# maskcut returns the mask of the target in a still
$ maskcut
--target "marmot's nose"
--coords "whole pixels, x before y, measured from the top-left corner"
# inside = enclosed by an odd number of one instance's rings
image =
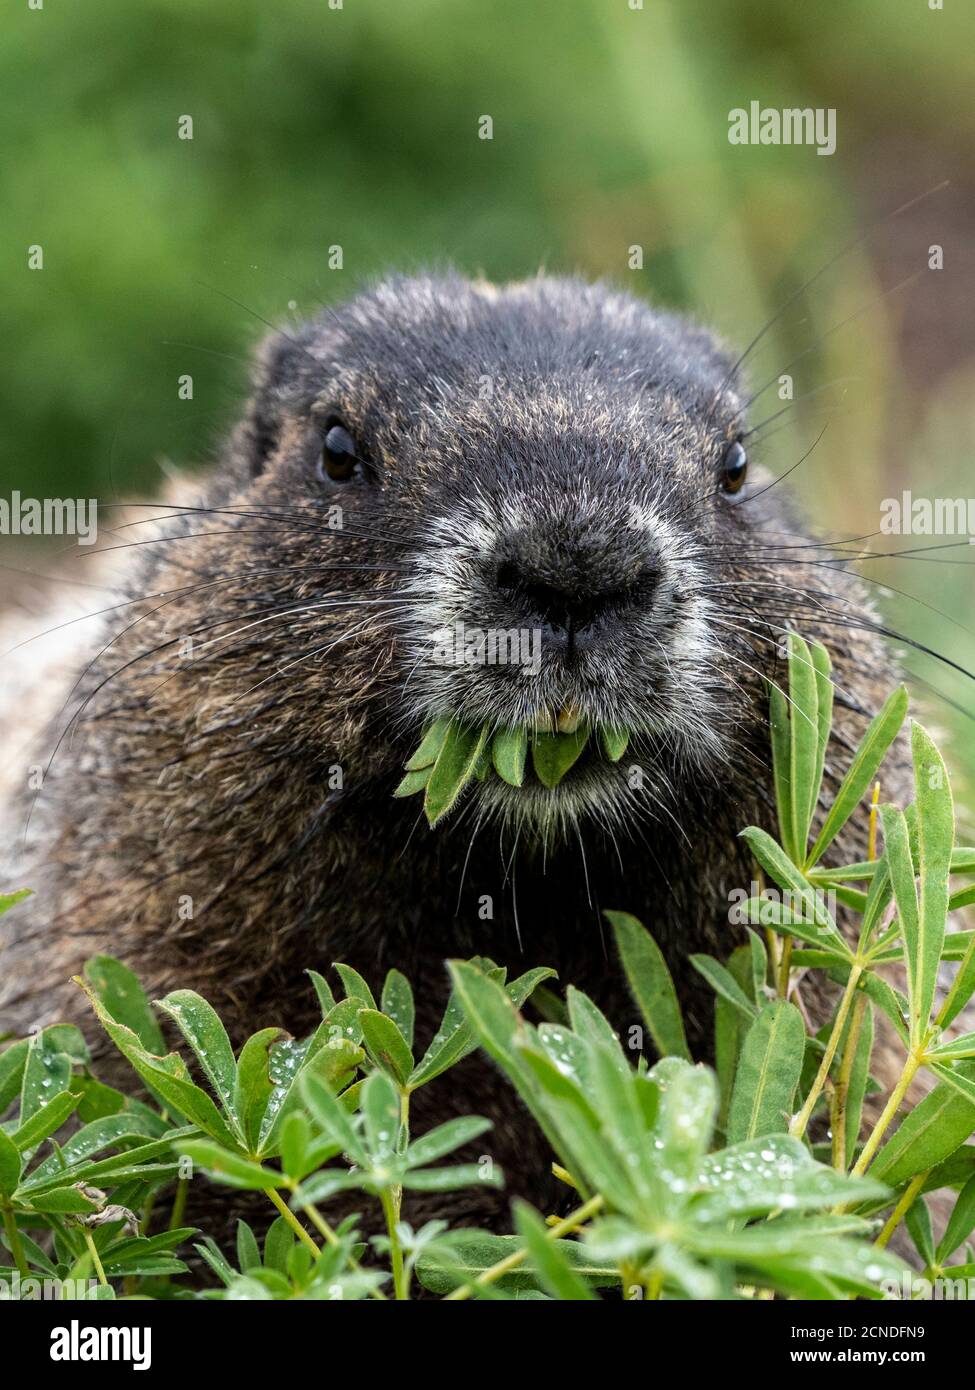
[[[592,627],[601,619],[650,602],[659,580],[659,571],[655,564],[645,564],[633,578],[609,583],[594,575],[590,578],[584,575],[563,576],[544,573],[530,563],[507,560],[497,567],[496,586],[520,610],[535,619],[540,626],[571,635],[583,632]]]

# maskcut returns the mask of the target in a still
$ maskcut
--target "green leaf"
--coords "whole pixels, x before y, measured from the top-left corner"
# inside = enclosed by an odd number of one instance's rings
[[[269,1027],[250,1036],[241,1049],[236,1067],[236,1078],[233,1101],[233,1113],[237,1115],[244,1137],[245,1144],[250,1150],[256,1147],[262,1123],[274,1085],[270,1075],[269,1047],[281,1037],[281,1029]]]
[[[672,1054],[690,1059],[681,1013],[672,978],[659,948],[650,934],[635,917],[625,913],[606,910],[605,915],[613,928],[630,991],[642,1015],[659,1054],[663,1056]]]
[[[421,1191],[451,1191],[480,1186],[499,1188],[504,1185],[504,1175],[498,1166],[493,1163],[485,1168],[478,1164],[457,1165],[449,1168],[421,1168],[408,1171],[403,1175],[402,1184],[405,1189]]]
[[[329,1140],[341,1146],[341,1150],[354,1162],[361,1167],[368,1167],[369,1155],[344,1108],[327,1087],[314,1075],[305,1075],[301,1082],[301,1092],[313,1117]]]
[[[975,1175],[965,1183],[956,1200],[942,1237],[938,1245],[936,1254],[937,1262],[943,1265],[963,1242],[967,1240],[975,1226]]]
[[[729,1113],[728,1142],[733,1144],[749,1139],[787,1131],[801,1071],[806,1039],[805,1028],[801,1014],[791,1003],[779,999],[763,1010],[753,1022],[744,1040]]]
[[[103,1204],[80,1190],[78,1186],[67,1185],[48,1189],[36,1194],[31,1193],[27,1199],[32,1211],[54,1214],[91,1214],[99,1211]]]
[[[758,1011],[755,1006],[747,997],[737,982],[727,969],[712,957],[706,955],[694,954],[689,957],[690,964],[702,975],[720,997],[724,999],[749,1022],[756,1017]]]
[[[882,761],[902,726],[908,707],[907,689],[902,684],[888,698],[881,710],[871,723],[859,745],[846,775],[843,779],[818,837],[806,861],[807,869],[816,864],[836,837],[862,800],[874,779]]]
[[[340,977],[348,999],[357,998],[370,1009],[376,1010],[378,1006],[374,996],[368,984],[360,973],[352,967],[344,963],[334,963],[334,968]]]
[[[409,1078],[409,1088],[414,1090],[440,1075],[475,1050],[477,1042],[454,988],[449,998],[442,1021],[426,1052]],[[546,968],[537,968],[527,972],[505,988],[515,1006],[520,1008],[540,982],[554,976],[555,972]],[[502,985],[505,972],[495,966],[487,971],[487,977]],[[471,962],[472,969],[478,969],[476,963]]]
[[[491,752],[494,768],[503,780],[514,787],[519,787],[523,785],[527,752],[527,731],[524,726],[500,730],[493,737]]]
[[[393,1020],[383,1013],[369,1009],[360,1009],[357,1014],[362,1027],[365,1046],[372,1060],[391,1075],[398,1084],[405,1085],[413,1070],[414,1060],[408,1044]]]
[[[713,1072],[702,1066],[694,1066],[677,1058],[666,1058],[652,1069],[649,1076],[663,1082],[656,1136],[659,1141],[659,1162],[676,1175],[696,1169],[711,1137],[717,1106],[717,1088]]]
[[[152,1054],[162,1054],[166,1050],[163,1036],[146,996],[135,974],[121,962],[107,955],[97,955],[86,961],[83,973],[92,993],[100,1000],[106,1013],[114,1020],[131,1030],[145,1049]]]
[[[32,889],[21,889],[8,894],[0,894],[0,915],[4,914],[11,908],[31,895]]]
[[[236,1248],[238,1268],[242,1273],[246,1273],[250,1270],[261,1266],[262,1261],[258,1243],[251,1227],[241,1219],[237,1219]]]
[[[942,1082],[907,1112],[896,1131],[880,1150],[871,1167],[871,1175],[893,1187],[899,1187],[917,1174],[941,1163],[957,1150],[975,1131],[975,1102],[960,1093],[953,1087]],[[975,1079],[975,1063],[960,1063],[956,1070],[959,1076]]]
[[[406,1163],[408,1168],[416,1168],[434,1162],[477,1138],[492,1127],[492,1122],[485,1118],[470,1116],[447,1121],[412,1142],[406,1151]]]
[[[0,1128],[0,1197],[10,1197],[18,1187],[22,1165],[22,1159],[18,1147],[4,1131]]]
[[[143,1079],[176,1111],[219,1142],[234,1148],[236,1140],[211,1098],[202,1090],[190,1081],[185,1064],[176,1052],[161,1057],[150,1054],[142,1045],[136,1033],[129,1027],[116,1021],[93,988],[80,980],[102,1025],[116,1046]]]
[[[908,950],[909,997],[917,1018],[918,1038],[927,1025],[933,1004],[946,927],[951,853],[954,837],[954,811],[947,771],[941,755],[927,731],[915,721],[911,731],[917,810],[919,893],[917,899],[917,939],[915,952]]]
[[[189,1157],[193,1163],[222,1183],[237,1188],[253,1190],[268,1190],[286,1185],[282,1175],[251,1161],[238,1152],[229,1150],[209,1140],[199,1139],[182,1140],[174,1146],[180,1154]]]
[[[834,687],[831,677],[831,661],[828,651],[819,643],[814,641],[809,644],[811,657],[816,677],[818,736],[818,756],[811,789],[810,806],[810,825],[814,816],[821,792],[826,752],[831,731]]]
[[[271,1072],[276,1084],[262,1120],[258,1146],[259,1155],[266,1157],[276,1153],[281,1126],[284,1120],[300,1103],[301,1094],[300,1085],[305,1076],[313,1076],[333,1093],[338,1092],[366,1056],[360,1048],[343,1037],[329,1037],[327,1020],[319,1028],[311,1039],[304,1043],[278,1043],[271,1053]],[[279,1071],[275,1060],[279,1055],[283,1058]]]
[[[174,1021],[193,1052],[220,1102],[235,1126],[239,1128],[239,1117],[234,1109],[237,1080],[237,1067],[226,1029],[212,1006],[198,994],[190,990],[179,990],[168,993],[156,1006]]]
[[[806,928],[807,932],[816,931],[815,939],[807,935],[802,939],[814,939],[822,946],[829,946],[850,958],[851,953],[821,897],[798,868],[794,865],[770,836],[760,828],[748,827],[741,833],[757,861],[780,887],[791,892],[799,915],[812,926]]]
[[[335,1006],[337,1002],[327,981],[321,973],[315,970],[310,969],[306,971],[312,982],[323,1017],[327,1015]]]
[[[57,1095],[33,1113],[11,1136],[14,1143],[21,1152],[35,1148],[41,1141],[57,1131],[64,1122],[74,1111],[80,1099],[80,1095],[65,1091]]]
[[[577,730],[571,733],[535,733],[532,740],[532,759],[535,772],[542,784],[551,790],[557,786],[581,755],[589,739],[589,729],[581,725]]]
[[[69,1088],[72,1077],[71,1059],[58,1048],[52,1029],[44,1029],[35,1034],[30,1040],[22,1076],[19,1120],[22,1125],[54,1095]]]
[[[625,753],[629,742],[629,730],[602,725],[599,728],[599,739],[605,757],[612,763],[619,762]]]
[[[425,790],[430,779],[432,768],[428,767],[417,771],[406,772],[392,793],[395,798],[406,798]]]
[[[703,1192],[693,1200],[692,1214],[696,1221],[708,1223],[765,1215],[784,1207],[794,1212],[831,1206],[837,1203],[886,1196],[887,1188],[872,1179],[851,1179],[814,1160],[802,1142],[786,1134],[775,1134],[755,1140],[748,1140],[705,1157],[697,1173],[697,1185]]]
[[[380,1007],[382,1012],[392,1019],[400,1031],[409,1047],[413,1046],[415,1018],[415,1007],[412,989],[406,977],[398,970],[394,968],[388,971],[383,987]]]
[[[417,1264],[417,1273],[422,1286],[432,1293],[445,1294],[461,1285],[472,1282],[482,1273],[524,1248],[521,1236],[492,1234],[478,1230],[459,1229],[446,1233],[420,1253]],[[614,1263],[596,1260],[585,1246],[574,1240],[563,1239],[553,1242],[562,1257],[582,1279],[594,1287],[614,1287],[619,1285],[619,1273]],[[538,1280],[530,1259],[495,1281],[496,1290],[507,1294],[537,1288]]]
[[[549,1238],[547,1230],[539,1216],[523,1201],[515,1201],[514,1212],[517,1229],[529,1254],[543,1288],[556,1299],[568,1301],[595,1301],[595,1296],[581,1277],[577,1274],[556,1243]]]
[[[434,722],[426,731],[418,748],[405,765],[408,772],[415,772],[433,767],[444,745],[451,723],[450,717],[442,717]]]
[[[478,733],[452,723],[437,758],[426,787],[424,807],[429,824],[433,827],[452,809],[460,794],[474,773],[488,739],[488,726],[484,725]]]
[[[848,1086],[844,1111],[845,1119],[845,1154],[850,1156],[854,1155],[861,1124],[862,1110],[869,1080],[869,1067],[873,1049],[874,1035],[873,1009],[868,997],[868,1001],[864,1009]]]
[[[23,1039],[12,1043],[0,1053],[0,1115],[21,1090],[23,1075],[31,1040]]]
[[[800,863],[804,860],[813,808],[819,788],[814,785],[819,758],[819,725],[816,671],[806,642],[797,633],[789,633],[790,736],[790,769],[789,780],[792,803],[791,820]]]
[[[787,697],[777,684],[770,683],[770,730],[776,803],[781,841],[789,857],[795,862],[800,858],[793,821],[793,809],[791,789],[791,736]]]
[[[602,1046],[613,1059],[618,1070],[629,1073],[630,1067],[616,1033],[609,1021],[592,1000],[580,990],[570,985],[567,992],[567,1001],[570,1024],[578,1038],[597,1046]]]
[[[930,1212],[924,1199],[919,1197],[912,1204],[905,1216],[905,1223],[925,1268],[931,1267],[935,1258],[935,1249]]]
[[[384,1071],[375,1071],[367,1079],[363,1088],[360,1104],[360,1109],[363,1117],[366,1146],[373,1166],[387,1165],[396,1154],[401,1124],[400,1100],[396,1086]]]

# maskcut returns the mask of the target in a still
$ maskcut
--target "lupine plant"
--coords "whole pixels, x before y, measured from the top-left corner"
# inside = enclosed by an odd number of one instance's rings
[[[91,960],[79,981],[110,1041],[132,1067],[139,1098],[100,1082],[79,1029],[56,1025],[0,1050],[0,1205],[7,1258],[0,1280],[9,1297],[46,1278],[70,1296],[230,1299],[580,1299],[844,1299],[910,1295],[918,1280],[952,1279],[953,1297],[965,1296],[975,1275],[975,1145],[975,1038],[962,1019],[975,988],[975,933],[949,917],[975,901],[975,850],[955,846],[952,796],[942,756],[920,724],[909,727],[915,797],[906,810],[880,804],[884,758],[903,731],[908,696],[897,689],[871,724],[822,816],[818,814],[832,718],[830,661],[823,647],[790,639],[788,690],[773,688],[770,708],[778,836],[753,826],[741,832],[767,888],[746,902],[746,939],[724,960],[698,955],[692,963],[715,994],[713,1066],[693,1061],[672,975],[651,934],[630,914],[607,913],[640,1023],[621,1036],[592,1000],[571,984],[562,998],[543,967],[512,980],[488,958],[449,962],[451,993],[440,1027],[421,1052],[415,1039],[413,990],[395,969],[378,992],[347,963],[335,965],[337,988],[310,970],[322,1021],[306,1039],[265,1027],[234,1050],[216,1011],[195,992],[178,989],[151,1007],[130,969],[106,956]],[[486,1118],[464,1116],[417,1135],[410,1113],[413,1092],[442,1078],[479,1046],[490,1055],[544,1137],[572,1210],[561,1218],[514,1203],[509,1235],[432,1221],[415,1230],[402,1217],[403,1194],[502,1185],[505,1177],[491,1161],[448,1161],[490,1128]],[[445,727],[428,734],[406,772],[428,796],[442,767],[444,815],[488,749],[495,776],[523,778],[534,737],[518,730],[490,739]],[[212,1235],[223,1227],[214,1201],[212,1231],[183,1224],[190,1183],[247,1191],[252,1214],[226,1249]],[[857,847],[849,821],[864,803],[871,804],[868,843]],[[852,842],[863,858],[826,868],[824,858]],[[603,756],[621,755],[626,741],[598,732]],[[180,1051],[167,1050],[161,1018],[179,1034]],[[934,1083],[918,1102],[913,1088],[924,1071]],[[540,780],[550,749],[532,753]]]

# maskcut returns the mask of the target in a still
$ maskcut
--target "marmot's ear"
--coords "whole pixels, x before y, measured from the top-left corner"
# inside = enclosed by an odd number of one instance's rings
[[[252,393],[243,418],[236,432],[235,443],[246,459],[250,477],[256,477],[262,472],[277,443],[287,404],[298,394],[303,368],[306,372],[310,359],[304,339],[309,330],[273,332],[265,337],[258,347],[252,377]]]

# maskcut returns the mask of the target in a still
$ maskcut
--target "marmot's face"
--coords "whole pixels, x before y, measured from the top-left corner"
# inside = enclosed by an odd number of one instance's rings
[[[745,505],[762,490],[747,478],[740,404],[729,364],[707,335],[629,298],[573,282],[542,279],[500,290],[447,279],[391,282],[270,347],[248,427],[261,496],[321,508],[333,522],[316,546],[329,558],[380,567],[346,582],[389,596],[376,641],[388,644],[382,675],[388,726],[400,732],[390,763],[398,766],[428,720],[446,714],[475,725],[572,728],[578,721],[630,730],[630,748],[618,765],[587,753],[554,791],[530,779],[518,790],[494,779],[474,787],[487,809],[548,824],[588,811],[603,819],[654,792],[664,799],[674,773],[726,764],[737,726],[760,723],[766,695],[755,663],[769,663],[748,644],[748,662],[734,653],[742,616],[733,596],[735,566],[746,563],[759,509]]]

